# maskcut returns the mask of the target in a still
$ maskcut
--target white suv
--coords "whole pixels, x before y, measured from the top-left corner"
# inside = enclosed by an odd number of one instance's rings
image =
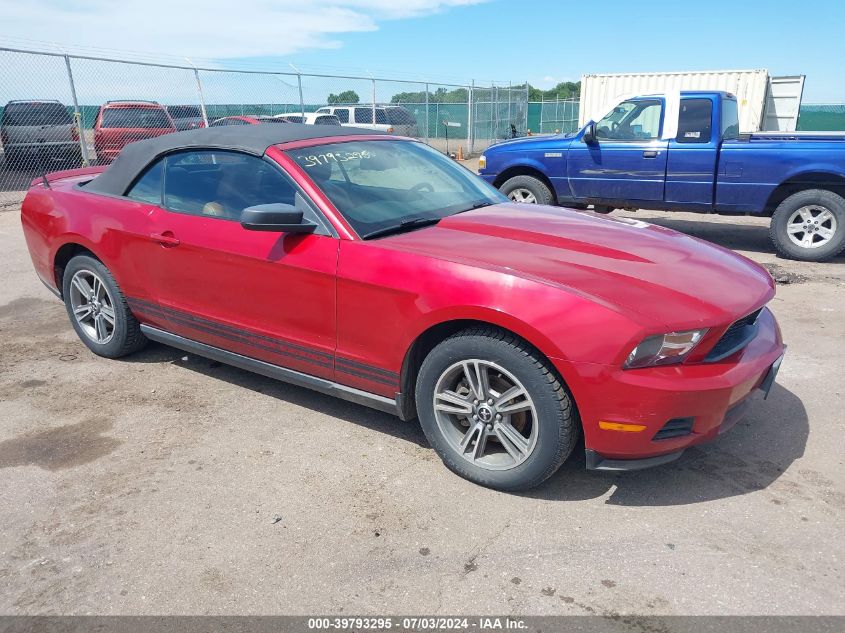
[[[342,126],[376,130],[389,133],[394,133],[394,127],[390,124],[384,108],[361,105],[353,106],[331,106],[323,107],[317,110],[317,114],[332,114],[336,116]]]
[[[344,126],[378,130],[403,136],[414,137],[419,137],[419,129],[415,115],[406,108],[398,105],[378,105],[374,108],[370,105],[355,105],[353,106],[328,106],[320,108],[316,113],[333,114],[340,120],[340,124]],[[373,111],[375,111],[375,121],[373,121]]]

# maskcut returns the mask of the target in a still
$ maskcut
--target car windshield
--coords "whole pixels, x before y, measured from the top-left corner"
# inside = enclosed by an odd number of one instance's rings
[[[17,126],[67,125],[72,123],[72,119],[66,108],[62,105],[57,103],[18,103],[7,105],[2,118],[4,125]]]
[[[459,212],[507,201],[501,193],[446,156],[422,143],[410,141],[355,141],[320,145],[286,152],[302,168],[338,209],[361,237],[365,238],[422,226]]]
[[[173,127],[163,109],[152,107],[111,107],[103,110],[101,128],[124,128],[165,129]]]

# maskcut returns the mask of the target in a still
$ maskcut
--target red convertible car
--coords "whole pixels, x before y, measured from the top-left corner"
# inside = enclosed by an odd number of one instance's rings
[[[465,168],[420,142],[348,128],[288,124],[198,129],[129,144],[110,167],[55,173],[34,181],[21,210],[25,234],[38,276],[65,302],[72,326],[92,352],[111,359],[135,352],[152,340],[412,419],[418,418],[430,443],[450,469],[482,485],[505,490],[527,489],[548,478],[571,455],[583,433],[588,469],[626,470],[667,463],[691,446],[716,437],[737,421],[753,398],[770,390],[785,349],[768,303],[775,293],[772,279],[762,267],[727,250],[654,225],[548,207],[513,204]]]

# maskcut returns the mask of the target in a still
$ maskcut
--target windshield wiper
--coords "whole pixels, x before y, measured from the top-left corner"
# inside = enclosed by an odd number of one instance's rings
[[[364,235],[362,239],[367,239],[405,232],[431,225],[437,224],[443,218],[429,218],[418,217],[406,219],[402,221],[397,225],[379,229]]]
[[[478,209],[485,207],[492,206],[495,202],[485,201],[479,201],[474,203],[470,206],[464,209],[455,212],[450,215],[455,215],[466,212]]]

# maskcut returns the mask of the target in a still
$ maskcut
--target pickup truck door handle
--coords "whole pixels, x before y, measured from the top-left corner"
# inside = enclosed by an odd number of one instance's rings
[[[645,158],[655,158],[658,156],[659,152],[655,150],[646,150],[645,152],[644,150],[642,156]]]
[[[154,233],[150,235],[151,239],[158,242],[163,246],[168,247],[172,247],[180,245],[180,240],[170,231],[165,231],[161,233]]]

